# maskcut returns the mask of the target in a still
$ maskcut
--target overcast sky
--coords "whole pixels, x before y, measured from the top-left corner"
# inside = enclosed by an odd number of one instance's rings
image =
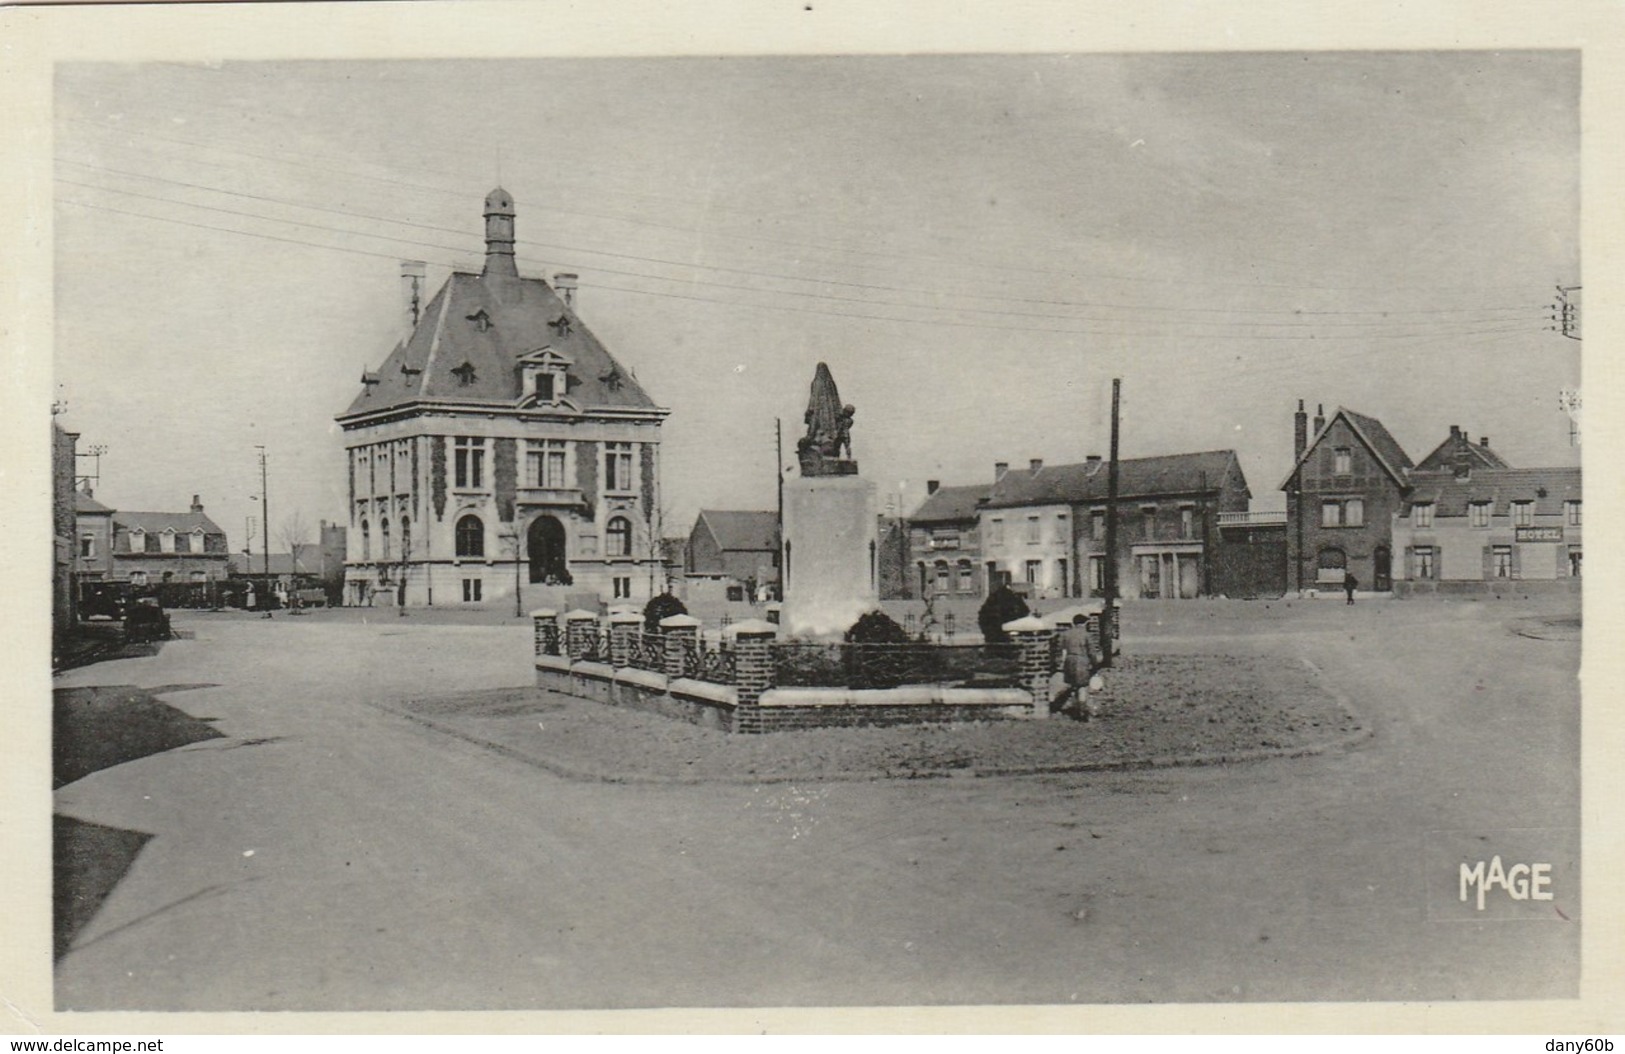
[[[273,530],[295,509],[307,523],[344,517],[342,439],[332,421],[392,347],[400,327],[399,259],[427,259],[431,284],[481,263],[483,197],[499,180],[515,197],[522,274],[580,273],[579,314],[671,414],[663,433],[667,534],[685,533],[699,507],[774,507],[774,417],[792,454],[816,362],[829,362],[844,400],[857,406],[853,445],[864,476],[913,507],[928,480],[987,482],[994,460],[1068,462],[1107,451],[1111,377],[1123,378],[1123,456],[1236,448],[1258,505],[1281,508],[1297,398],[1378,416],[1417,460],[1459,424],[1519,467],[1579,463],[1556,393],[1579,384],[1580,344],[1544,329],[1556,284],[1579,285],[1579,59],[1571,52],[1308,53],[1198,55],[613,59],[499,61],[62,65],[56,77],[56,397],[69,400],[62,424],[107,447],[98,496],[116,508],[181,510],[196,492],[239,549],[260,483],[254,445],[269,449]]]

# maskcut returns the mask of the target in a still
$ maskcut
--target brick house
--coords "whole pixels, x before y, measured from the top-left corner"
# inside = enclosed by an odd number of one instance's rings
[[[206,515],[195,494],[190,510],[184,513],[166,512],[117,511],[112,513],[112,580],[145,587],[165,583],[200,583],[227,578],[229,571],[230,554],[225,532]]]
[[[1035,458],[1024,471],[997,462],[993,487],[977,513],[987,583],[1014,583],[1035,598],[1098,596],[1104,591],[1106,560],[1115,559],[1120,596],[1153,598],[1191,598],[1215,592],[1215,562],[1227,540],[1219,528],[1220,515],[1247,514],[1251,494],[1234,450],[1222,450],[1120,460],[1115,554],[1106,552],[1106,526],[1109,467],[1101,457],[1091,457],[1083,463],[1048,467]]]
[[[113,579],[113,520],[115,510],[94,499],[92,491],[87,487],[76,492],[74,497],[76,530],[74,558],[74,574],[77,581],[104,581]]]
[[[1402,508],[1414,462],[1378,419],[1339,407],[1328,421],[1318,407],[1311,438],[1302,401],[1294,417],[1294,466],[1280,487],[1287,493],[1287,535],[1289,588],[1341,590],[1346,573],[1353,573],[1361,588],[1385,592],[1392,588],[1393,518]]]
[[[553,283],[519,275],[514,260],[514,205],[510,194],[498,187],[484,201],[486,256],[480,273],[455,272],[425,305],[422,298],[422,264],[403,264],[406,334],[376,371],[364,371],[361,391],[337,420],[342,430],[348,467],[346,601],[393,603],[403,579],[406,604],[482,604],[498,600],[560,605],[585,592],[642,603],[666,584],[659,520],[659,443],[666,414],[584,324],[574,308],[575,275],[555,274]]]
[[[987,594],[987,571],[983,562],[979,510],[979,504],[988,497],[992,488],[987,484],[941,487],[936,479],[927,482],[927,497],[908,521],[908,552],[919,597],[952,595],[981,597]]]

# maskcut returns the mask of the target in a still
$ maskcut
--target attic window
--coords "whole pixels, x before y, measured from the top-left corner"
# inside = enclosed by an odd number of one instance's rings
[[[403,362],[400,367],[402,374],[410,377],[418,375],[422,372],[422,367],[414,366]]]
[[[493,324],[490,318],[482,307],[476,313],[466,316],[468,320],[472,322],[477,330],[481,332],[485,332],[491,328]]]
[[[568,315],[562,314],[548,323],[556,332],[557,336],[562,337],[570,335],[572,324]]]
[[[609,370],[599,376],[600,382],[604,384],[607,389],[611,391],[619,391],[623,385],[624,380],[617,367],[611,366]]]
[[[476,378],[476,372],[472,363],[465,360],[462,364],[451,371],[462,386],[467,386],[473,383]]]
[[[362,384],[370,387],[380,383],[380,377],[376,372],[364,370],[361,379]]]

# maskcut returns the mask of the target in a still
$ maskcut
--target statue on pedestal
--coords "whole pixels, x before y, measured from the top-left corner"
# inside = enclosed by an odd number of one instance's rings
[[[856,475],[858,464],[852,459],[850,432],[855,410],[850,404],[842,404],[832,374],[825,363],[820,362],[817,366],[811,389],[808,408],[804,416],[808,433],[797,443],[802,477]]]

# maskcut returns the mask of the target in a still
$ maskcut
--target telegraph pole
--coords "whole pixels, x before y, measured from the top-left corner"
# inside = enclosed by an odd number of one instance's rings
[[[1101,616],[1102,668],[1111,668],[1115,639],[1117,635],[1118,572],[1117,563],[1117,508],[1119,485],[1119,416],[1121,379],[1114,379],[1112,383],[1112,402],[1106,521],[1106,551],[1104,582],[1105,606]]]
[[[786,562],[784,558],[784,467],[782,443],[782,418],[775,417],[777,495],[778,557],[778,599],[782,602],[785,592],[787,573]]]
[[[263,570],[265,577],[265,586],[262,603],[266,604],[265,618],[274,617],[268,602],[271,595],[269,563],[269,540],[268,483],[266,451],[264,445],[255,445],[258,451],[262,477],[262,490],[261,497],[263,532]]]

